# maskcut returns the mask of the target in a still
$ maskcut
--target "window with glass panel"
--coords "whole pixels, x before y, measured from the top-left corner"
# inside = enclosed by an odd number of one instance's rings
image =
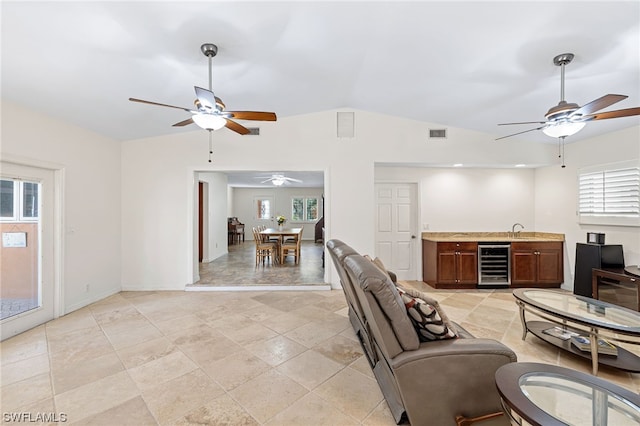
[[[257,211],[256,218],[258,219],[265,220],[269,220],[271,217],[271,199],[256,199],[256,213]]]
[[[317,221],[319,216],[318,207],[318,198],[314,197],[293,197],[292,200],[292,214],[291,212],[292,221],[305,222]]]
[[[0,220],[4,222],[21,221],[31,221],[38,220],[39,216],[39,200],[40,184],[36,182],[28,182],[6,178],[0,180]]]

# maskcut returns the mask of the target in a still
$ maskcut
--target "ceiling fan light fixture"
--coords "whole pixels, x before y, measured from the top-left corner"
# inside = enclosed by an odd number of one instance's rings
[[[192,118],[195,124],[203,129],[208,130],[218,130],[226,126],[226,119],[220,116],[211,114],[194,114]]]
[[[274,177],[272,180],[273,185],[277,186],[281,186],[285,183],[285,179],[281,177]]]
[[[556,122],[552,122],[542,129],[542,130],[546,135],[554,138],[558,138],[562,137],[571,136],[579,132],[587,124],[584,122],[558,121]]]

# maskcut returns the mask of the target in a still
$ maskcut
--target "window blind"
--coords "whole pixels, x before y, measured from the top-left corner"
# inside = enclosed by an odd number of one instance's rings
[[[605,170],[579,174],[579,212],[581,216],[621,217],[640,218],[640,167],[630,167],[613,170]]]

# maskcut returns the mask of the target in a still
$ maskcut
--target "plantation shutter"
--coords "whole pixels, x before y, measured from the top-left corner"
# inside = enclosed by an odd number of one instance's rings
[[[602,216],[640,218],[640,167],[630,167],[616,170],[606,170],[579,174],[579,212],[581,216]]]

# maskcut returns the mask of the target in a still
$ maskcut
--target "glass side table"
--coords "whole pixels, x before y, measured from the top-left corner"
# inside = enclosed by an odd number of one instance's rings
[[[496,384],[501,397],[504,410],[513,425],[556,426],[564,425],[617,426],[632,425],[636,426],[640,424],[640,396],[622,387],[597,377],[570,369],[547,364],[535,363],[510,363],[499,368],[496,372]]]

